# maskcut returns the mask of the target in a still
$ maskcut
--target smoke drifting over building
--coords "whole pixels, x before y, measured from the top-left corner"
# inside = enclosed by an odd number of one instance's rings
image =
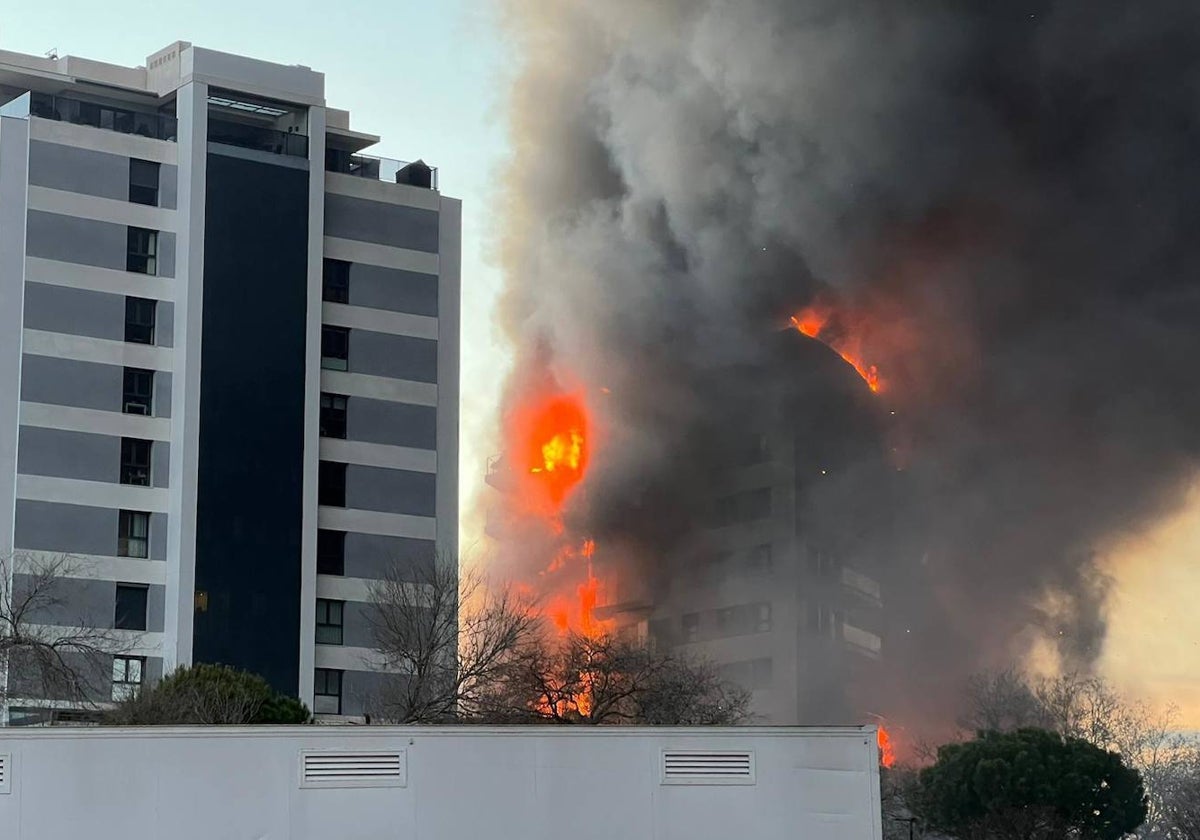
[[[613,547],[649,581],[668,573],[661,561],[707,525],[706,481],[732,457],[776,389],[803,389],[805,374],[778,335],[813,300],[826,301],[882,380],[877,403],[882,439],[903,490],[847,463],[810,502],[809,518],[857,535],[881,565],[889,613],[903,618],[884,641],[891,714],[941,716],[962,675],[1023,653],[1037,637],[1051,641],[1065,665],[1088,667],[1104,641],[1106,581],[1093,565],[1093,550],[1111,536],[1173,509],[1200,455],[1200,235],[1200,5],[1182,1],[870,2],[866,0],[609,0],[504,0],[505,16],[521,59],[512,94],[514,156],[506,183],[501,247],[508,278],[502,321],[519,349],[506,409],[547,387],[586,394],[596,432],[586,484],[563,511],[568,527]]]

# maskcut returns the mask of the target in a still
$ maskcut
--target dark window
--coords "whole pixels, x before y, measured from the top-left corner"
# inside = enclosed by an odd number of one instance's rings
[[[157,247],[157,231],[129,226],[127,237],[127,271],[152,275],[157,275],[156,265]]]
[[[682,615],[682,633],[684,641],[689,642],[695,641],[699,638],[700,622],[700,615],[697,613],[691,613]]]
[[[118,556],[144,559],[148,557],[149,519],[149,513],[145,512],[121,510],[119,514],[119,525]]]
[[[154,372],[149,370],[125,367],[124,371],[123,388],[123,412],[128,414],[147,415],[152,415]]]
[[[322,644],[339,645],[343,644],[343,620],[344,602],[335,600],[323,599],[317,599],[316,606],[316,629],[315,642]]]
[[[154,344],[155,338],[155,328],[156,300],[134,297],[126,297],[125,334],[125,342],[144,344]]]
[[[115,629],[124,629],[144,631],[147,629],[147,605],[148,587],[128,584],[117,584],[114,623]]]
[[[342,671],[331,669],[316,668],[314,672],[314,698],[313,711],[318,714],[341,714],[342,680]]]
[[[317,541],[317,570],[319,574],[338,575],[344,575],[345,556],[345,533],[340,531],[324,530],[319,530]]]
[[[146,657],[122,656],[113,656],[112,679],[112,691],[111,696],[113,701],[122,701],[134,696],[142,683],[145,669]]]
[[[128,438],[121,438],[121,455],[120,484],[149,487],[151,483],[151,455],[152,445],[151,441]]]
[[[131,159],[130,164],[129,193],[129,202],[153,206],[158,206],[159,178],[159,171],[160,167],[159,163],[136,159]]]
[[[319,466],[319,479],[318,496],[319,505],[337,507],[346,507],[346,473],[347,465],[343,463],[320,461]]]
[[[349,329],[341,327],[333,327],[327,326],[322,328],[321,349],[321,366],[326,369],[342,371],[348,370],[349,339]]]
[[[345,396],[322,393],[320,397],[320,436],[341,439],[345,439],[347,430],[347,400]]]
[[[350,263],[341,260],[325,259],[323,271],[323,297],[325,301],[344,304],[349,302],[349,296],[348,292],[350,271]]]

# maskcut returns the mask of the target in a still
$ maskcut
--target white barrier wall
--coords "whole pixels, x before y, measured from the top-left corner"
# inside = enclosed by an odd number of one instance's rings
[[[748,839],[877,840],[881,839],[878,759],[874,727],[835,728],[411,727],[299,727],[80,728],[0,729],[0,836],[8,840],[330,840],[624,840],[629,837],[662,840]]]

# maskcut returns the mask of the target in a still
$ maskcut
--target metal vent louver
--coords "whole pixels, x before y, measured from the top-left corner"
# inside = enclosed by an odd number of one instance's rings
[[[0,753],[0,794],[7,794],[11,792],[11,754],[5,753]]]
[[[389,751],[305,751],[301,753],[300,784],[301,788],[342,787],[405,787],[407,782],[406,750]]]
[[[755,784],[755,768],[754,753],[749,750],[667,750],[662,753],[662,784],[716,785]]]

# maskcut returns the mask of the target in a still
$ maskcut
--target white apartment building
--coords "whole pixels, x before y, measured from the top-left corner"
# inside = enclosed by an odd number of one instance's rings
[[[380,138],[350,128],[349,113],[326,106],[322,73],[208,50],[178,41],[131,68],[76,57],[44,58],[0,51],[0,556],[11,558],[12,587],[20,590],[23,565],[67,554],[75,573],[61,582],[62,602],[37,618],[48,625],[93,626],[129,633],[130,647],[112,661],[112,698],[183,663],[218,662],[256,672],[326,715],[357,715],[378,676],[369,626],[369,586],[391,565],[431,563],[435,551],[456,555],[461,204],[439,193],[435,169],[361,154]],[[48,698],[20,697],[19,674],[8,674],[6,721],[34,721]]]

